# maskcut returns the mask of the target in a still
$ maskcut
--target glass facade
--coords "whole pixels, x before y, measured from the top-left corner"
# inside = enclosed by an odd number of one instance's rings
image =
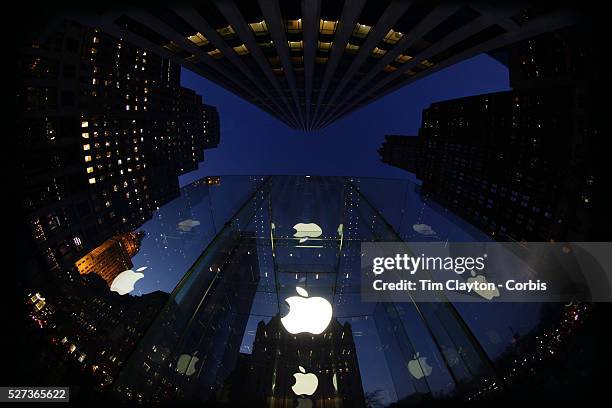
[[[495,304],[436,302],[362,303],[360,293],[361,243],[376,241],[489,241],[486,236],[431,202],[423,201],[418,186],[406,180],[304,176],[231,176],[199,181],[182,189],[181,197],[161,208],[143,228],[147,235],[133,264],[150,266],[151,272],[136,289],[143,292],[168,288],[170,299],[129,357],[113,387],[116,396],[123,400],[209,402],[263,406],[361,406],[471,396],[484,387],[503,387],[503,380],[497,376],[493,360],[510,346],[517,332],[526,331],[537,322],[538,304]],[[302,312],[301,328],[292,332],[289,314]],[[332,305],[328,325],[320,330],[316,327],[328,312],[320,298]]]

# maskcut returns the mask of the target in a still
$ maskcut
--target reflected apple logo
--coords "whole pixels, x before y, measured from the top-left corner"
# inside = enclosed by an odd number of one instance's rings
[[[332,306],[325,298],[319,297],[313,297],[309,298],[308,292],[304,289],[300,287],[296,287],[296,291],[301,296],[293,296],[285,299],[290,308],[288,313],[285,317],[281,318],[281,322],[287,331],[292,334],[296,334],[306,332],[313,334],[320,334],[326,329],[330,322],[332,317]]]
[[[200,359],[196,356],[197,354],[197,350],[193,355],[187,354],[182,354],[179,358],[177,362],[177,368],[176,366],[177,371],[181,374],[185,374],[186,376],[190,376],[194,374],[197,370],[196,365]]]
[[[428,236],[432,236],[437,234],[436,233],[432,228],[430,225],[424,224],[414,224],[413,226],[413,230],[420,234]]]
[[[194,227],[201,225],[200,221],[191,219],[187,219],[178,223],[177,229],[183,232],[187,232],[191,231]]]
[[[485,287],[488,282],[484,275],[476,275],[474,271],[471,272],[472,277],[468,278],[467,281],[469,283],[479,283],[479,284],[474,291],[487,300],[491,300],[495,297],[499,297],[500,295],[498,288],[490,289],[482,288],[480,287]]]
[[[410,373],[414,378],[419,379],[423,378],[423,377],[431,375],[432,371],[433,371],[432,367],[427,364],[427,357],[419,356],[419,351],[414,355],[414,359],[409,361],[408,365],[408,369]]]
[[[307,373],[303,366],[298,366],[300,372],[293,374],[295,379],[295,383],[292,387],[292,391],[297,395],[306,395],[310,396],[315,392],[318,386],[318,380],[317,376],[313,373]]]
[[[299,238],[300,243],[306,242],[310,238],[315,238],[321,236],[323,230],[315,223],[299,223],[295,224],[293,228],[295,229],[294,237]]]
[[[127,294],[133,291],[136,282],[144,277],[144,273],[140,273],[148,268],[146,267],[141,267],[134,271],[130,269],[120,273],[113,281],[111,285],[110,290],[116,292],[121,295]]]

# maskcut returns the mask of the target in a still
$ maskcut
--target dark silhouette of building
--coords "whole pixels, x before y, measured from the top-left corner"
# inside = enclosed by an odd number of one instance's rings
[[[513,90],[434,103],[424,111],[416,149],[416,176],[423,181],[421,193],[450,209],[495,239],[504,240],[531,241],[602,240],[605,234],[600,221],[605,218],[603,209],[604,159],[601,149],[601,99],[596,97],[602,76],[594,41],[585,27],[577,26],[546,34],[516,44],[508,48],[511,83]],[[400,151],[415,140],[393,138],[381,152]],[[389,164],[408,169],[414,167],[414,154],[404,154],[403,159]]]
[[[258,261],[255,238],[247,234],[243,235],[238,232],[233,232],[220,238],[207,249],[205,261],[196,260],[196,267],[190,271],[186,284],[179,284],[179,291],[175,292],[144,339],[138,344],[130,360],[125,365],[113,387],[121,400],[135,401],[139,400],[163,402],[174,401],[192,402],[196,401],[207,402],[215,400],[217,391],[235,366],[259,280]]]
[[[258,324],[251,356],[242,354],[234,371],[227,381],[224,395],[231,404],[276,407],[299,406],[326,407],[331,406],[358,407],[365,406],[365,402],[358,362],[351,327],[348,322],[342,324],[334,318],[324,333],[315,336],[305,333],[294,335],[286,331],[281,323],[280,316],[276,315],[267,324],[262,321]],[[313,395],[296,395],[292,389],[296,381],[293,374],[301,375],[300,366],[308,373],[317,375],[318,385]],[[301,401],[310,401],[303,406]]]
[[[381,157],[382,162],[408,171],[416,174],[416,166],[418,155],[418,137],[413,137],[397,135],[387,135],[382,146],[378,151]]]
[[[76,368],[81,371],[83,383],[92,377],[96,379],[96,386],[98,390],[104,389],[113,381],[119,370],[152,322],[169,298],[169,294],[159,291],[138,297],[121,295],[109,291],[108,286],[100,275],[92,273],[70,285],[70,291],[55,292],[51,289],[43,291],[44,301],[39,301],[35,294],[30,300],[33,306],[33,316],[39,320],[41,329],[44,328],[46,347],[52,349],[55,361],[50,366],[49,381],[56,381],[63,378],[57,371],[68,365],[73,372]],[[53,372],[59,376],[53,378]]]
[[[202,104],[203,108],[204,123],[204,127],[206,138],[204,148],[212,148],[217,147],[220,141],[220,124],[219,115],[215,107],[207,104]]]
[[[72,267],[75,261],[112,236],[134,230],[147,220],[158,207],[179,195],[178,176],[196,169],[203,156],[203,149],[218,145],[219,136],[218,115],[214,108],[201,102],[201,97],[190,90],[180,87],[180,67],[170,61],[91,28],[67,21],[60,21],[53,30],[24,46],[18,60],[21,81],[18,86],[18,104],[22,113],[18,119],[20,170],[23,174],[23,198],[31,230],[39,249],[46,259],[50,269],[67,271],[72,280],[76,274]]]
[[[133,266],[131,259],[139,250],[141,242],[144,236],[144,232],[130,232],[112,237],[94,249],[77,261],[75,265],[79,273],[83,275],[91,273],[95,273],[102,277],[110,287],[115,278],[122,272],[132,268]]]
[[[217,83],[276,117],[291,127],[307,130],[321,128],[343,116],[403,86],[438,70],[480,53],[492,51],[511,43],[544,31],[568,25],[575,19],[574,12],[548,7],[526,7],[522,5],[499,5],[492,9],[483,5],[451,2],[356,0],[339,1],[297,0],[269,1],[218,1],[129,10],[119,7],[78,15],[79,20],[169,59]]]

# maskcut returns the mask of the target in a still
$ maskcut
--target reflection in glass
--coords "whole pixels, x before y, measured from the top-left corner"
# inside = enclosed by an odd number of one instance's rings
[[[132,354],[113,386],[116,396],[121,400],[211,402],[257,406],[364,406],[368,403],[415,402],[464,396],[485,385],[503,386],[490,359],[505,350],[512,338],[506,326],[523,324],[523,331],[537,322],[510,313],[512,305],[497,304],[494,308],[455,304],[442,297],[438,303],[364,303],[360,294],[361,242],[373,241],[488,240],[482,234],[421,197],[416,186],[408,181],[334,177],[277,176],[262,178],[221,178],[219,185],[191,185],[184,189],[180,201],[189,196],[198,197],[193,205],[170,203],[143,230],[158,239],[145,238],[137,264],[149,265],[149,280],[173,266],[171,297]],[[523,306],[536,310],[538,305]]]

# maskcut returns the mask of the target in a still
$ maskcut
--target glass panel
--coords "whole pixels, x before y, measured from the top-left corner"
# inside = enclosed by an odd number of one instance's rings
[[[142,229],[145,233],[139,253],[133,257],[134,267],[149,266],[144,279],[136,283],[135,295],[161,291],[171,292],[170,298],[129,358],[112,388],[121,400],[207,402],[255,406],[364,406],[375,401],[383,404],[416,402],[465,396],[500,382],[491,359],[502,354],[514,341],[514,330],[527,330],[537,324],[538,304],[521,305],[519,315],[512,304],[454,304],[441,296],[439,302],[369,303],[361,300],[361,243],[375,241],[488,241],[486,236],[421,196],[419,186],[405,180],[302,176],[247,177],[235,176],[200,180],[182,189],[180,197],[163,207]],[[537,316],[526,320],[522,314]]]

